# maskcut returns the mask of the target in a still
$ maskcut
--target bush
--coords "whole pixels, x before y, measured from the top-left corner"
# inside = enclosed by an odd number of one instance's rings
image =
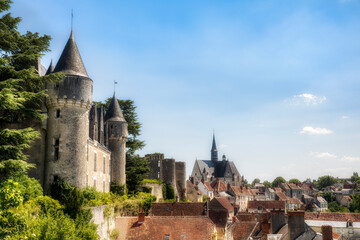
[[[122,185],[117,183],[111,182],[110,186],[110,190],[111,192],[116,194],[120,196],[122,196],[126,194],[126,185]]]
[[[39,182],[39,181],[34,178],[31,178],[26,175],[24,175],[15,179],[20,184],[21,194],[23,196],[24,202],[26,202],[37,197],[42,196],[43,196],[43,190]]]

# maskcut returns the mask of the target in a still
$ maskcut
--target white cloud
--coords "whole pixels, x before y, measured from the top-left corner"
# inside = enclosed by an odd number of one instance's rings
[[[324,153],[316,152],[310,152],[310,156],[312,156],[316,158],[318,158],[333,159],[337,157],[335,154],[332,154],[328,152],[322,152]]]
[[[344,115],[340,118],[344,119],[348,119],[350,117],[345,115]]]
[[[344,162],[351,163],[356,162],[360,162],[360,157],[345,156],[340,159]]]
[[[302,134],[315,135],[323,135],[332,134],[333,132],[334,131],[324,128],[314,128],[310,126],[305,126],[300,133]]]
[[[296,95],[295,94],[291,100],[291,103],[294,105],[306,104],[307,105],[317,105],[322,103],[327,100],[325,96],[320,97],[309,93],[304,93],[302,94]]]

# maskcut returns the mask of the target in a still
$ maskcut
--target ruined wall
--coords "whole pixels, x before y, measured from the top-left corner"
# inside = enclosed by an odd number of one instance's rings
[[[98,207],[94,207],[90,208],[92,212],[93,216],[92,220],[97,226],[97,234],[99,235],[100,239],[101,240],[110,239],[110,235],[115,228],[115,221],[116,215],[115,217],[113,209],[109,208],[106,206],[100,206]]]
[[[173,187],[176,188],[175,179],[175,160],[173,159],[164,159],[162,162],[162,180],[164,181]]]
[[[185,162],[175,162],[175,176],[177,195],[182,199],[186,198],[185,197],[186,187],[186,166]]]
[[[163,176],[162,175],[162,170],[161,172],[162,166],[162,161],[164,158],[164,154],[148,154],[145,156],[149,162],[149,167],[150,169],[149,174],[147,178],[150,179],[156,179],[161,180]]]
[[[153,195],[157,197],[156,202],[162,202],[163,200],[163,193],[162,188],[163,190],[163,184],[155,183],[144,183],[143,186],[150,187],[151,187],[152,191],[151,189],[151,195]]]

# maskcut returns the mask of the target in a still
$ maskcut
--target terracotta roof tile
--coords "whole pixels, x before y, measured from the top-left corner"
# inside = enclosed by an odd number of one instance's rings
[[[218,179],[214,180],[211,184],[211,186],[215,191],[219,192],[223,192],[227,191],[227,188],[224,182]]]
[[[313,220],[332,221],[346,221],[350,220],[354,222],[360,222],[360,213],[330,213],[323,212],[319,213],[315,212],[305,212],[305,220]]]
[[[193,202],[187,203],[175,202],[173,203],[153,203],[150,211],[150,215],[155,216],[198,216],[205,215],[206,206],[206,202]]]
[[[186,239],[193,239],[206,240],[210,239],[214,231],[215,227],[214,223],[207,217],[202,216],[196,217],[157,217],[151,216],[153,217],[145,217],[145,222],[139,225],[137,217],[116,217],[116,229],[119,229],[120,235],[117,240],[136,240],[140,239],[155,240],[164,239],[165,236],[169,236],[172,239],[182,239],[186,236]]]
[[[211,186],[209,182],[204,182],[204,186],[206,187],[208,191],[214,191],[214,190]]]
[[[242,222],[236,221],[238,222],[235,222],[231,229],[232,229],[231,231],[234,239],[239,240],[247,240],[252,234],[254,232],[259,229],[260,226],[255,221],[249,222]]]
[[[213,222],[216,226],[217,227],[225,228],[229,215],[228,211],[224,210],[209,210],[209,217]]]
[[[216,197],[211,201],[215,200],[219,202],[223,207],[229,211],[234,211],[234,209],[230,202],[224,197]]]
[[[277,209],[285,209],[286,205],[285,201],[248,201],[248,209],[257,210],[262,210],[258,208],[260,208],[268,210]]]

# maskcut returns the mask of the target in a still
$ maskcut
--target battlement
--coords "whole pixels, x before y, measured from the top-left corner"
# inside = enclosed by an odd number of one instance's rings
[[[75,97],[71,98],[69,98],[66,96],[62,97],[64,98],[53,98],[47,97],[46,101],[46,105],[48,108],[52,108],[71,107],[84,108],[88,110],[90,110],[92,104],[88,99],[85,103],[84,99],[76,99]]]

